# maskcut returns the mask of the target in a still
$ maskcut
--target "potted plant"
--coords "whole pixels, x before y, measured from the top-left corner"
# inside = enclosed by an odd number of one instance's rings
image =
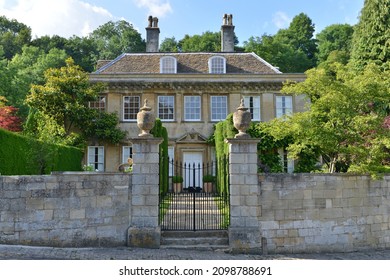
[[[215,177],[212,175],[204,175],[203,178],[203,188],[204,192],[211,193],[213,189],[213,182],[215,181]]]
[[[178,175],[172,177],[173,187],[173,191],[176,193],[180,193],[182,190],[183,177]]]

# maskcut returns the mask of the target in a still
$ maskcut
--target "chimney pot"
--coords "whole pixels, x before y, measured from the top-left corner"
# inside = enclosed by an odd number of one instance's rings
[[[159,36],[160,30],[158,27],[158,19],[159,18],[150,16],[148,17],[148,21],[149,23],[147,28],[146,26],[146,52],[158,52],[159,50]]]
[[[224,52],[234,52],[234,27],[232,19],[233,19],[233,15],[231,14],[224,14],[223,19],[223,23],[221,27],[221,51]]]

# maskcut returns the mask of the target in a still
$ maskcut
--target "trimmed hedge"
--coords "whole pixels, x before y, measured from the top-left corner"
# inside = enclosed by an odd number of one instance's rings
[[[15,133],[0,129],[0,174],[5,175],[28,175],[49,174],[53,171],[82,171],[81,162],[83,155],[83,151],[77,148],[46,143]]]
[[[216,124],[215,129],[214,135],[216,152],[217,162],[217,191],[222,194],[229,194],[229,168],[228,164],[229,148],[228,144],[225,141],[225,139],[230,138],[234,138],[234,135],[238,133],[237,129],[234,128],[233,121],[233,114],[229,114],[224,122],[222,121]]]
[[[168,192],[169,186],[169,175],[168,142],[168,135],[167,130],[162,124],[161,120],[157,118],[154,126],[151,132],[152,135],[157,138],[159,137],[163,138],[163,142],[160,144],[159,149],[160,158],[159,163],[159,177],[160,193],[164,193]]]

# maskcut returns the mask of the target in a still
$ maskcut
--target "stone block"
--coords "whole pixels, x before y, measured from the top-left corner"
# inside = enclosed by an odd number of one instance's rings
[[[159,227],[149,228],[145,228],[131,227],[128,231],[128,242],[127,242],[129,247],[148,248],[160,248],[161,231]]]
[[[86,213],[85,209],[70,209],[70,218],[71,220],[76,219],[85,219],[86,217]]]
[[[42,198],[31,198],[26,200],[26,208],[32,210],[40,210],[44,209],[44,199]]]
[[[110,196],[97,196],[96,201],[96,206],[99,207],[111,207],[113,206],[112,201],[112,197]]]
[[[249,253],[260,254],[262,251],[262,236],[260,230],[257,228],[235,228],[229,227],[229,246],[234,253]]]

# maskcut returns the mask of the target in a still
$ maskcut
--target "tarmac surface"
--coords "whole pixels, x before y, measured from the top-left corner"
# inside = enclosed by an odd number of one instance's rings
[[[232,254],[225,250],[200,250],[168,249],[145,249],[125,247],[103,248],[68,248],[40,247],[13,245],[0,245],[0,260],[390,260],[390,249],[386,250],[374,250],[344,253],[329,253],[307,254],[290,254],[268,255]]]

